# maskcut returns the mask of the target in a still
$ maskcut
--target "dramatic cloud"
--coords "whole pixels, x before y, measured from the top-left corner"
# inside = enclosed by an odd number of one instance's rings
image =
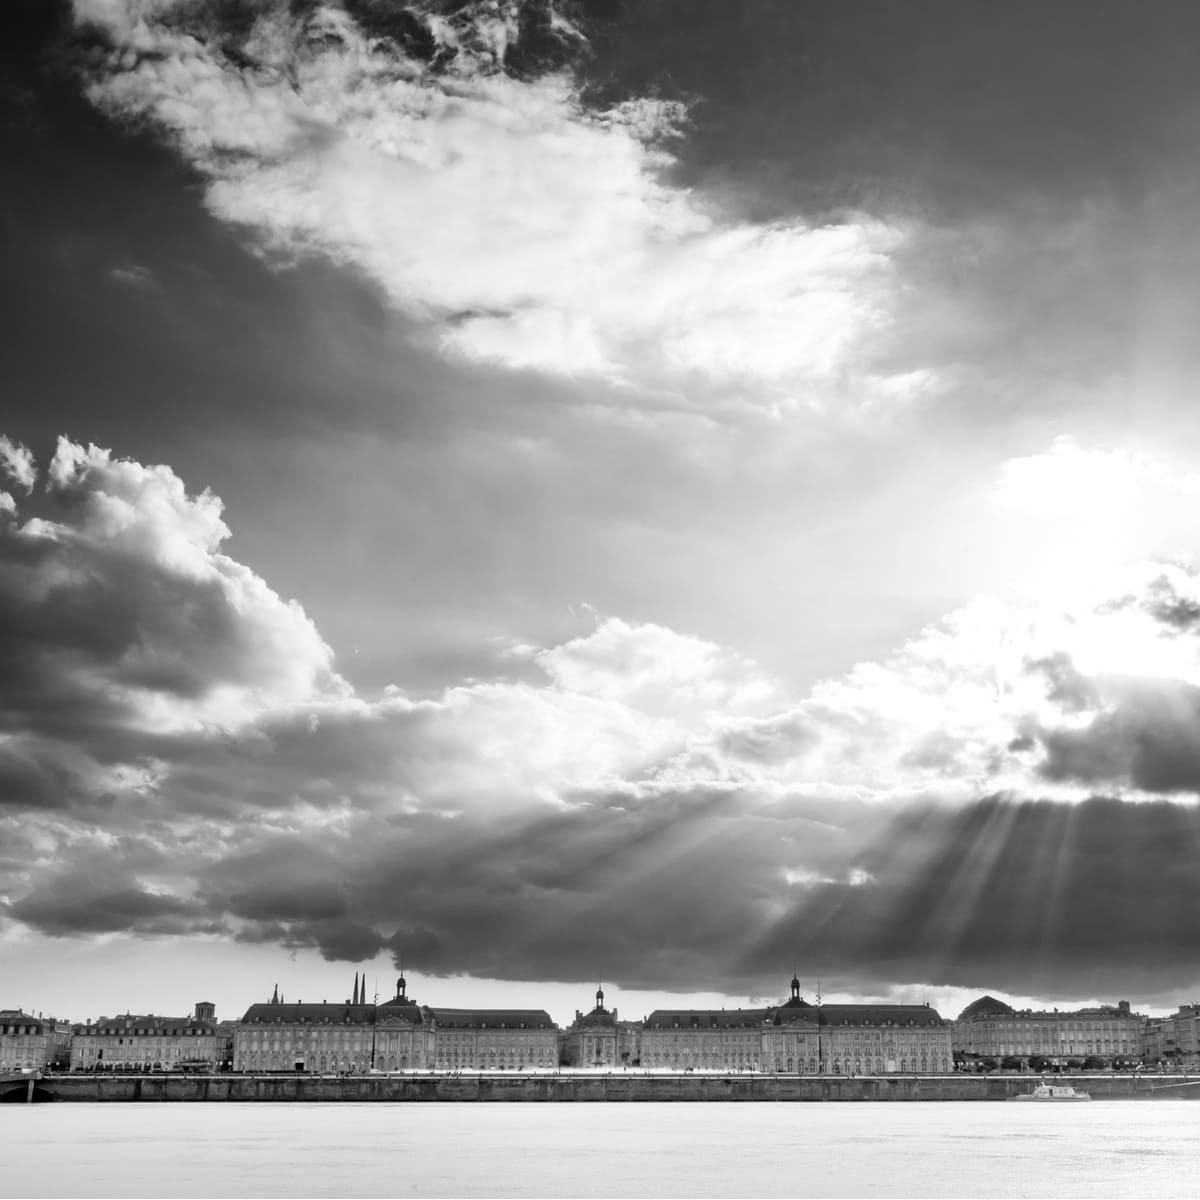
[[[211,495],[189,496],[172,469],[113,459],[109,452],[60,439],[42,494],[12,513],[0,532],[0,653],[5,661],[9,712],[41,713],[40,728],[59,727],[76,719],[161,734],[205,727],[234,729],[260,713],[346,690],[332,669],[332,654],[297,604],[284,602],[250,570],[219,552],[220,543],[228,536],[219,501]]]
[[[585,107],[567,64],[585,49],[585,31],[548,4],[514,1],[453,6],[414,3],[398,11],[365,2],[289,5],[262,0],[219,6],[183,0],[74,0],[78,27],[103,39],[87,57],[88,95],[117,118],[151,121],[208,180],[208,205],[220,218],[252,230],[273,256],[320,254],[367,271],[402,310],[423,320],[447,353],[567,376],[597,377],[692,405],[855,413],[904,403],[934,383],[921,363],[906,364],[887,332],[902,293],[895,264],[909,237],[898,225],[862,216],[818,226],[797,220],[758,225],[722,215],[702,197],[669,182],[670,144],[687,118],[682,106],[638,96],[600,112]]]
[[[1183,566],[1158,564],[1133,569],[1072,610],[1016,608],[981,600],[919,634],[893,655],[794,696],[744,655],[658,625],[598,617],[591,632],[548,647],[512,644],[513,675],[467,681],[421,700],[396,687],[359,695],[336,672],[332,652],[300,608],[219,550],[228,534],[216,496],[190,494],[168,466],[148,467],[63,440],[36,490],[0,524],[0,915],[48,935],[197,935],[315,949],[330,959],[358,961],[388,949],[422,970],[519,978],[592,978],[598,968],[628,986],[689,988],[698,980],[765,987],[800,954],[828,979],[865,989],[901,982],[1061,989],[1083,961],[1081,922],[1100,909],[1123,962],[1154,965],[1140,938],[1151,914],[1158,948],[1191,952],[1190,935],[1174,937],[1159,918],[1191,885],[1200,763],[1200,577]],[[10,456],[37,478],[28,452],[11,445]],[[1106,878],[1118,881],[1126,907],[1105,893]]]
[[[810,969],[816,964],[830,985],[870,991],[896,979],[932,980],[985,991],[1001,980],[1005,988],[1025,995],[1117,997],[1192,986],[1198,935],[1178,918],[1200,899],[1195,863],[1200,843],[1200,809],[1167,802],[1131,805],[1100,798],[1074,806],[994,799],[959,810],[913,808],[880,825],[872,845],[860,856],[871,882],[855,888],[850,881],[818,880],[802,890],[796,909],[746,952],[747,971],[794,955]]]

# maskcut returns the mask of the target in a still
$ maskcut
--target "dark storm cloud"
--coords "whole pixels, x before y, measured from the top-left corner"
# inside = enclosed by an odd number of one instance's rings
[[[593,795],[569,811],[511,816],[501,823],[483,814],[451,821],[431,815],[381,820],[361,813],[338,832],[262,838],[260,846],[224,857],[201,876],[199,892],[211,913],[232,912],[244,940],[314,947],[329,959],[348,959],[385,946],[410,967],[439,974],[468,973],[500,978],[592,978],[598,968],[627,985],[693,987],[700,980],[732,982],[735,953],[747,930],[764,926],[787,900],[784,866],[805,861],[817,872],[835,872],[863,835],[822,824],[781,804],[774,811],[735,793],[700,789],[645,797]]]
[[[69,867],[41,874],[31,892],[7,908],[7,915],[41,932],[57,937],[74,937],[113,932],[132,933],[143,936],[198,934],[226,928],[208,918],[196,904],[173,894],[154,892],[139,883],[118,859],[91,851],[81,854]]]
[[[1117,689],[1118,698],[1114,706],[1098,713],[1081,729],[1058,729],[1043,735],[1047,756],[1041,771],[1049,779],[1074,779],[1090,784],[1129,784],[1153,793],[1181,792],[1193,795],[1200,791],[1200,688],[1178,680],[1129,683]]]
[[[1191,982],[1200,941],[1194,922],[1185,917],[1200,903],[1200,877],[1195,868],[1200,842],[1200,811],[1168,802],[1134,805],[1098,798],[1073,806],[993,799],[963,811],[915,810],[880,824],[873,847],[857,859],[865,875],[860,883],[816,884],[791,914],[758,940],[743,962],[746,971],[763,971],[793,953],[803,965],[802,975],[838,980],[846,987],[870,990],[900,978],[1044,996],[1115,995],[1136,986],[1143,994]]]
[[[762,203],[777,212],[799,205],[902,204],[956,208],[1002,207],[1019,195],[1081,193],[1102,185],[1131,187],[1164,156],[1196,149],[1196,46],[1200,40],[1200,14],[1184,0],[1160,0],[1143,7],[1116,0],[1072,0],[1050,6],[1031,0],[997,5],[986,0],[870,0],[849,7],[834,0],[798,5],[766,0],[669,0],[651,5],[620,4],[620,19],[595,40],[597,57],[584,65],[602,94],[657,87],[669,94],[699,98],[684,162],[697,180],[724,179],[739,192],[752,180]]]

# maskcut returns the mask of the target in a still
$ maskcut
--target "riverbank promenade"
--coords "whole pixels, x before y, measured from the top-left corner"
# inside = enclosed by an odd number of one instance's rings
[[[299,1074],[143,1075],[64,1074],[0,1079],[0,1100],[47,1102],[561,1102],[745,1102],[1002,1101],[1033,1088],[1039,1077],[1029,1074],[820,1077],[748,1073],[660,1073],[632,1070],[616,1072],[565,1071],[542,1073],[402,1073],[347,1076]],[[1072,1085],[1098,1099],[1200,1099],[1200,1075],[1116,1074],[1070,1076]]]

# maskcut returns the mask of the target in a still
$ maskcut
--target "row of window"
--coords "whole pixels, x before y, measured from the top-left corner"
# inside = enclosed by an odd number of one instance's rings
[[[212,1031],[204,1028],[158,1027],[135,1028],[119,1027],[104,1027],[95,1026],[74,1029],[74,1036],[145,1036],[164,1037],[187,1036],[215,1036]]]

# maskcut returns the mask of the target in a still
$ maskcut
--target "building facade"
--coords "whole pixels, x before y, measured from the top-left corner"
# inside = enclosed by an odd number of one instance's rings
[[[268,1003],[252,1005],[238,1024],[234,1044],[234,1070],[248,1072],[364,1073],[369,1071],[531,1069],[552,1069],[558,1064],[558,1029],[544,1010],[436,1009],[416,1003],[407,993],[407,982],[401,975],[394,998],[381,1004],[366,1004],[356,978],[353,998],[340,1004],[284,1003],[276,992]]]
[[[70,1066],[72,1070],[104,1071],[109,1070],[197,1070],[214,1071],[227,1068],[230,1052],[227,1030],[217,1024],[212,1004],[197,1003],[193,1017],[170,1017],[126,1014],[73,1026],[71,1039]]]
[[[1171,1066],[1192,1070],[1200,1068],[1200,1006],[1191,1004],[1182,1006],[1174,1013],[1167,1016],[1147,1019],[1143,1031],[1142,1056],[1147,1064]]]
[[[764,1026],[771,1014],[770,1009],[724,1009],[720,1010],[655,1010],[645,1020],[642,1031],[641,1065],[650,1069],[743,1071],[761,1069]]]
[[[234,1032],[233,1070],[244,1072],[267,1072],[364,1073],[374,1070],[388,1071],[425,1069],[433,1063],[433,1028],[430,1011],[408,997],[404,976],[399,978],[395,997],[382,1004],[365,1003],[365,984],[356,975],[352,997],[342,1003],[287,1003],[280,999],[277,986],[270,1001],[250,1006]]]
[[[839,1075],[928,1074],[950,1073],[953,1069],[952,1026],[928,1005],[876,1005],[821,1005],[818,1017],[818,1061],[820,1073]]]
[[[0,1010],[0,1071],[28,1070],[39,1071],[68,1066],[70,1059],[71,1030],[68,1023],[50,1017],[34,1016],[19,1010]]]
[[[1075,1010],[1017,1010],[991,996],[984,996],[967,1007],[954,1023],[954,1050],[967,1060],[995,1060],[999,1066],[1006,1060],[1021,1060],[1019,1065],[1086,1065],[1105,1068],[1135,1063],[1142,1055],[1145,1016],[1132,1012],[1128,1003]]]
[[[545,1010],[459,1009],[437,1007],[432,1009],[436,1050],[435,1067],[444,1070],[508,1070],[553,1069],[559,1062],[559,1030]]]
[[[643,1033],[642,1065],[677,1070],[764,1071],[813,1075],[939,1073],[952,1071],[951,1029],[936,1011],[927,1006],[881,1005],[813,1005],[801,998],[799,980],[792,978],[790,1000],[772,1009],[657,1011],[648,1018]]]
[[[590,1012],[585,1014],[577,1010],[574,1021],[564,1032],[561,1039],[560,1060],[563,1064],[572,1066],[611,1067],[634,1065],[640,1061],[640,1027],[631,1022],[620,1022],[617,1009],[610,1011],[605,1008],[603,988],[596,991],[596,1005]]]

